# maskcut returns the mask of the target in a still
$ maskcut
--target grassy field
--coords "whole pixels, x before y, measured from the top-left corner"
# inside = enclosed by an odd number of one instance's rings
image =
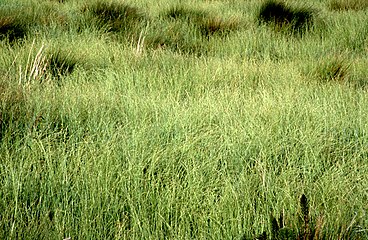
[[[328,0],[269,2],[258,0],[121,1],[43,0],[0,0],[0,239],[290,239],[368,239],[368,3],[364,0]]]

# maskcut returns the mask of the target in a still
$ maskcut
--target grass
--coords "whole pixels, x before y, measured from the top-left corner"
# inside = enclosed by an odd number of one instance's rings
[[[21,1],[16,4],[10,1],[4,1],[2,6],[0,10],[0,41],[6,40],[5,41],[12,45],[23,42],[23,40],[33,33],[38,33],[43,28],[49,29],[54,25],[65,26],[65,17],[60,13],[55,5],[51,3],[47,2],[43,2],[39,4],[32,4],[32,2],[26,1]]]
[[[294,31],[299,32],[304,30],[313,24],[314,13],[311,9],[307,8],[299,8],[291,7],[282,2],[275,1],[271,0],[269,1],[265,1],[261,6],[257,18],[261,22],[270,24],[271,23],[278,28],[288,28]]]
[[[366,1],[362,0],[349,0],[345,1],[337,0],[331,0],[328,4],[329,8],[332,10],[340,11],[353,10],[355,11],[364,10],[368,8],[368,4]]]
[[[2,17],[0,20],[0,39],[2,40],[6,39],[10,42],[8,43],[13,43],[20,40],[26,36],[27,34],[27,30],[25,26],[25,25],[20,22],[18,22],[15,18],[9,17]]]
[[[218,37],[223,38],[236,31],[239,27],[240,23],[235,17],[226,20],[217,16],[211,14],[203,10],[191,8],[183,5],[176,5],[160,13],[160,19],[151,22],[151,26],[145,40],[146,45],[154,49],[168,49],[174,52],[196,56],[202,56],[207,54],[208,50],[208,41],[213,37]]]
[[[343,82],[345,81],[349,71],[349,64],[345,63],[347,62],[341,59],[335,58],[331,60],[327,60],[326,63],[322,64],[317,71],[318,71],[318,78],[323,81],[330,81]]]
[[[185,5],[166,1],[113,1],[104,3],[119,10],[117,14],[94,14],[91,7],[95,4],[74,0],[57,3],[24,0],[13,6],[19,16],[33,15],[32,27],[20,44],[8,44],[6,39],[0,43],[0,180],[0,239],[256,239],[366,239],[368,226],[367,215],[367,128],[368,99],[364,82],[368,75],[365,40],[368,34],[362,23],[368,20],[364,11],[334,12],[329,9],[329,0],[309,2],[326,26],[314,22],[313,31],[306,31],[299,37],[270,30],[267,25],[254,20],[263,4],[258,1],[243,1],[189,2]],[[145,13],[143,22],[136,19],[130,23],[138,27],[111,32],[107,26],[115,21],[126,21],[121,6],[131,6]],[[303,5],[301,1],[288,1],[283,5],[294,11]],[[63,24],[55,17],[46,22],[39,21],[47,16],[62,16]],[[208,34],[200,27],[208,21]],[[3,4],[9,7],[12,1],[7,1]]]
[[[198,29],[204,37],[208,38],[214,35],[226,35],[240,27],[239,21],[235,18],[225,20],[218,16],[216,16],[205,11],[204,10],[191,8],[183,5],[178,5],[170,8],[161,15],[171,20],[182,21]]]
[[[318,239],[329,239],[330,236],[324,235],[323,226],[324,228],[323,217],[318,216],[314,223],[310,220],[309,202],[306,196],[303,193],[300,199],[300,219],[299,228],[296,232],[292,229],[285,226],[285,220],[283,217],[283,212],[278,219],[271,215],[270,220],[270,225],[271,233],[269,238],[266,231],[254,238],[259,240],[264,239],[269,239],[273,240],[282,239],[295,239],[299,240]],[[355,239],[354,235],[354,231],[352,228],[355,222],[351,222],[351,225],[346,229],[342,229],[340,237],[344,239],[346,238],[351,239]]]
[[[169,50],[181,54],[186,54],[196,56],[206,55],[206,47],[205,40],[201,34],[198,30],[193,24],[189,24],[181,22],[164,22],[160,24],[156,24],[151,26],[151,31],[145,36],[144,43],[146,47],[153,49],[160,49]]]
[[[183,5],[178,5],[170,8],[164,13],[162,15],[170,19],[179,20],[184,20],[189,22],[192,21],[201,21],[206,18],[208,17],[208,13],[205,11],[198,9],[192,9]]]
[[[2,142],[6,139],[11,142],[12,136],[15,132],[9,131],[9,128],[21,129],[25,127],[24,118],[27,113],[24,109],[25,107],[25,97],[20,89],[13,89],[8,86],[4,82],[1,86],[1,98],[2,106],[0,118],[0,138]]]
[[[48,68],[53,76],[56,77],[64,76],[72,73],[74,70],[77,64],[77,60],[73,57],[71,53],[66,53],[62,52],[59,50],[60,51],[56,51],[56,53],[49,55],[51,56],[48,64]]]
[[[201,23],[200,23],[199,27],[201,32],[205,37],[209,37],[217,34],[218,35],[226,35],[235,30],[239,27],[239,22],[235,19],[231,19],[226,21],[220,18],[216,17],[212,17],[205,20]]]
[[[96,20],[96,24],[100,27],[112,32],[132,32],[144,21],[145,17],[143,13],[138,8],[122,2],[111,2],[109,3],[100,1],[90,3],[83,7],[83,12],[87,12],[91,14]]]

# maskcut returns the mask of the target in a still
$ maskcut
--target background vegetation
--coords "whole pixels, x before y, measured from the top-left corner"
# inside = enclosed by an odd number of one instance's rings
[[[368,239],[368,203],[368,97],[367,93],[368,73],[368,5],[362,0],[285,1],[281,2],[252,0],[184,1],[96,1],[66,0],[62,1],[0,0],[0,239],[191,239]]]

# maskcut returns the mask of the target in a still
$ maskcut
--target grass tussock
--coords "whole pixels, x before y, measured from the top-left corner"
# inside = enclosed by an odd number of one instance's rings
[[[178,5],[173,7],[169,9],[161,15],[163,16],[170,19],[175,20],[184,20],[190,22],[202,21],[207,18],[209,14],[205,11],[197,9],[193,9],[182,5]]]
[[[19,19],[13,16],[1,16],[0,19],[0,39],[1,41],[6,39],[9,43],[14,43],[24,38],[27,34],[28,33],[27,24]]]
[[[368,9],[368,1],[364,0],[332,0],[328,3],[328,7],[330,10],[339,11],[348,11],[346,10],[360,11]]]
[[[98,27],[103,28],[110,32],[129,32],[136,31],[136,28],[146,19],[142,11],[136,7],[135,7],[123,2],[112,2],[108,3],[103,1],[99,1],[97,2],[90,3],[83,7],[83,12],[87,12],[91,14],[94,20]]]
[[[199,24],[199,28],[204,36],[209,37],[214,35],[218,35],[223,36],[228,34],[233,31],[237,30],[239,26],[239,22],[238,20],[234,18],[226,20],[223,19],[219,17],[213,17],[205,19]]]
[[[239,27],[240,24],[237,18],[233,18],[225,20],[219,16],[215,16],[203,10],[190,8],[185,6],[179,5],[181,6],[175,6],[171,8],[161,15],[167,18],[178,21],[179,20],[191,25],[195,26],[195,28],[199,30],[202,35],[207,38],[211,36],[216,35],[224,36],[235,30]]]
[[[20,66],[19,74],[20,78],[20,82],[29,84],[36,83],[40,83],[49,82],[53,78],[59,79],[68,75],[72,73],[75,69],[78,63],[78,61],[74,55],[69,51],[55,50],[53,53],[52,50],[47,50],[44,44],[40,47],[36,54],[32,53],[34,44],[32,45],[26,65],[24,67]]]
[[[58,8],[53,4],[49,2],[43,2],[37,5],[34,5],[30,3],[6,4],[0,7],[0,40],[7,39],[9,43],[13,44],[20,41],[28,36],[31,38],[35,38],[35,34],[39,33],[43,29],[48,31],[50,26],[58,27],[67,25],[67,19],[65,14],[61,14]]]
[[[196,9],[181,5],[177,5],[161,13],[160,21],[154,28],[153,26],[145,39],[145,44],[150,47],[156,49],[168,49],[175,52],[199,56],[205,54],[207,50],[207,41],[210,37],[215,36],[223,37],[238,29],[240,23],[237,18],[232,18],[226,20],[218,16],[213,16],[210,13],[200,9]]]
[[[64,52],[60,50],[59,50],[54,53],[50,54],[50,58],[49,62],[48,67],[52,75],[52,76],[57,77],[65,76],[70,74],[74,71],[76,66],[78,62],[74,56],[69,52]]]
[[[145,45],[150,48],[156,49],[169,50],[180,54],[201,55],[205,53],[205,44],[200,34],[193,26],[183,25],[179,23],[171,23],[162,28],[157,28],[149,34],[145,39]]]
[[[288,29],[295,32],[302,32],[313,24],[314,18],[314,14],[312,10],[306,7],[302,8],[292,7],[288,5],[283,2],[272,0],[266,0],[261,6],[257,15],[258,21],[262,23],[270,24],[276,27],[276,29]]]
[[[353,86],[357,87],[356,83],[352,82],[355,81],[351,78],[352,74],[351,68],[352,62],[345,57],[340,55],[334,55],[332,56],[328,56],[322,59],[316,60],[310,64],[306,64],[301,70],[303,75],[307,77],[308,81],[314,82],[322,84],[334,83],[343,84],[348,84],[349,86]]]
[[[315,74],[317,78],[320,82],[330,82],[345,83],[347,80],[349,75],[349,71],[350,65],[347,60],[341,57],[331,57],[333,58],[328,58],[316,67]]]

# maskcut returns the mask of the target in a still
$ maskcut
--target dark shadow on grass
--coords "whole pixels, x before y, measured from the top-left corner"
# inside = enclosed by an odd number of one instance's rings
[[[235,19],[225,20],[221,18],[217,17],[210,17],[199,23],[199,28],[203,36],[204,36],[208,38],[215,35],[221,36],[225,36],[238,29],[239,27],[239,22]]]
[[[153,27],[145,40],[146,46],[156,49],[167,49],[182,54],[186,54],[200,56],[207,54],[208,50],[208,40],[214,36],[223,37],[238,29],[239,21],[234,18],[226,20],[218,16],[214,16],[203,10],[181,5],[177,5],[161,13],[160,16],[162,22]]]
[[[256,240],[264,240],[268,239],[275,240],[303,240],[324,239],[328,239],[326,235],[323,230],[323,223],[321,219],[317,219],[317,221],[313,222],[311,220],[309,206],[309,201],[306,196],[307,195],[302,194],[300,198],[300,220],[298,223],[298,230],[293,229],[285,226],[285,222],[284,215],[281,213],[277,220],[272,214],[270,217],[270,229],[269,234],[265,231],[252,239]],[[247,239],[245,236],[243,239]]]
[[[66,52],[59,50],[58,50],[53,53],[49,55],[49,58],[47,66],[48,71],[51,75],[55,79],[57,80],[57,84],[61,84],[60,82],[61,78],[70,75],[75,69],[78,62],[71,52]]]
[[[11,16],[6,16],[4,17],[0,17],[0,41],[6,40],[11,44],[15,44],[13,43],[18,42],[24,38],[25,38],[28,32],[27,24],[23,22],[15,17]]]
[[[97,27],[102,28],[109,32],[115,32],[136,33],[140,25],[146,21],[146,17],[141,10],[136,7],[129,5],[125,3],[112,2],[108,3],[101,1],[88,4],[83,8],[83,12],[87,12],[91,14],[93,18],[91,24],[95,24]]]
[[[266,0],[261,6],[259,11],[257,15],[257,19],[259,23],[263,23],[267,24],[272,25],[277,29],[285,29],[290,30],[294,33],[304,33],[306,29],[310,28],[313,24],[314,20],[314,11],[308,8],[299,8],[291,7],[282,2],[277,1],[273,0]]]
[[[194,9],[180,5],[179,6],[175,6],[169,9],[165,12],[161,14],[164,17],[169,19],[182,21],[195,26],[200,32],[204,37],[208,38],[215,35],[224,36],[235,30],[239,28],[239,22],[236,18],[225,20],[218,16],[213,16],[207,12],[199,9]]]
[[[204,11],[196,9],[191,9],[181,5],[180,5],[172,7],[165,12],[161,14],[164,17],[175,20],[185,20],[191,22],[202,21],[208,17],[208,13]]]

